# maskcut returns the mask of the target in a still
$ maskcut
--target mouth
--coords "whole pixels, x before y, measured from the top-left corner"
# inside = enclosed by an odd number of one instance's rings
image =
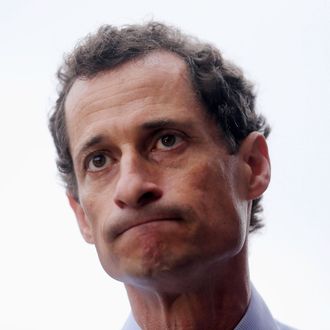
[[[113,225],[112,230],[112,238],[116,238],[122,235],[132,229],[134,229],[140,227],[147,226],[145,225],[155,226],[160,223],[171,222],[179,222],[183,219],[176,214],[169,214],[167,215],[157,216],[153,216],[142,218],[138,218],[138,219],[131,217],[132,218],[117,219],[116,224],[117,225]]]
[[[162,218],[158,219],[152,219],[135,224],[129,227],[125,230],[123,231],[125,232],[134,228],[143,226],[151,224],[153,224],[161,222],[178,222],[179,220],[180,219],[166,218]]]

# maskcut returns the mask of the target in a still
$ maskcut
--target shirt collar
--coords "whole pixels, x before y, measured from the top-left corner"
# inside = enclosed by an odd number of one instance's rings
[[[272,330],[277,330],[278,328],[276,321],[273,318],[267,306],[257,291],[251,283],[251,297],[249,305],[247,310],[245,314],[239,323],[234,330],[248,330],[252,329],[257,330],[265,330],[263,329]]]
[[[277,330],[279,329],[276,322],[273,318],[270,312],[265,303],[259,294],[256,290],[252,284],[251,287],[251,297],[249,305],[247,310],[245,314],[239,323],[234,330],[265,330],[263,329],[272,330]],[[122,330],[141,330],[131,314],[127,320]]]

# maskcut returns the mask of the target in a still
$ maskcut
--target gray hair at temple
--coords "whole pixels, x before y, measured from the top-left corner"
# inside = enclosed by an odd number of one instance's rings
[[[127,25],[120,28],[109,25],[102,25],[95,34],[91,34],[77,44],[72,52],[65,57],[63,65],[58,69],[57,76],[59,81],[58,96],[56,103],[49,120],[49,126],[57,151],[57,166],[67,190],[78,200],[78,189],[69,144],[69,138],[66,130],[65,115],[65,101],[72,85],[78,78],[89,79],[104,71],[109,70],[119,65],[157,50],[162,50],[174,53],[181,57],[186,63],[192,84],[198,98],[204,106],[206,112],[216,123],[220,133],[227,143],[229,152],[233,154],[237,152],[242,141],[253,131],[261,132],[267,138],[270,128],[264,117],[255,111],[255,96],[252,84],[244,77],[242,72],[239,68],[223,58],[219,50],[210,44],[200,41],[196,38],[184,34],[176,28],[157,22],[153,21],[148,23],[139,25]],[[263,226],[260,215],[262,208],[260,203],[261,197],[252,201],[251,217],[249,231],[252,232]]]

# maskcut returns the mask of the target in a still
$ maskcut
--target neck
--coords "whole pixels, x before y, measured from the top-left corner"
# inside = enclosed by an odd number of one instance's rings
[[[166,291],[167,286],[165,282],[159,287],[136,286],[126,283],[126,287],[134,316],[137,322],[143,330],[184,329],[194,330],[201,329],[212,329],[217,330],[228,329],[232,329],[237,325],[247,309],[250,297],[250,286],[246,253],[245,249],[228,261],[215,264],[200,272],[200,276],[193,280],[189,279],[187,284],[187,277],[181,275],[181,279],[176,278],[172,278],[170,287],[173,287],[173,281],[178,283],[177,290]]]

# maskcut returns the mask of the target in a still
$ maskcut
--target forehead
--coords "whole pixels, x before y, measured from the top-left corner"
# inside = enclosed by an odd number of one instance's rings
[[[72,116],[79,112],[89,109],[93,106],[98,107],[102,107],[102,100],[92,99],[97,94],[106,90],[109,95],[115,96],[116,106],[122,97],[124,103],[129,103],[130,98],[134,99],[138,98],[138,92],[141,91],[141,85],[146,93],[149,88],[153,95],[158,93],[160,97],[165,90],[171,90],[177,94],[184,91],[186,98],[189,94],[192,99],[195,99],[195,94],[193,90],[186,64],[182,58],[175,54],[163,51],[158,51],[149,54],[141,58],[134,59],[110,70],[98,73],[95,77],[88,79],[78,78],[74,83],[70,90],[65,103],[66,119],[70,122]],[[107,106],[111,106],[111,99],[107,99]],[[131,91],[131,95],[129,96],[127,91]]]

